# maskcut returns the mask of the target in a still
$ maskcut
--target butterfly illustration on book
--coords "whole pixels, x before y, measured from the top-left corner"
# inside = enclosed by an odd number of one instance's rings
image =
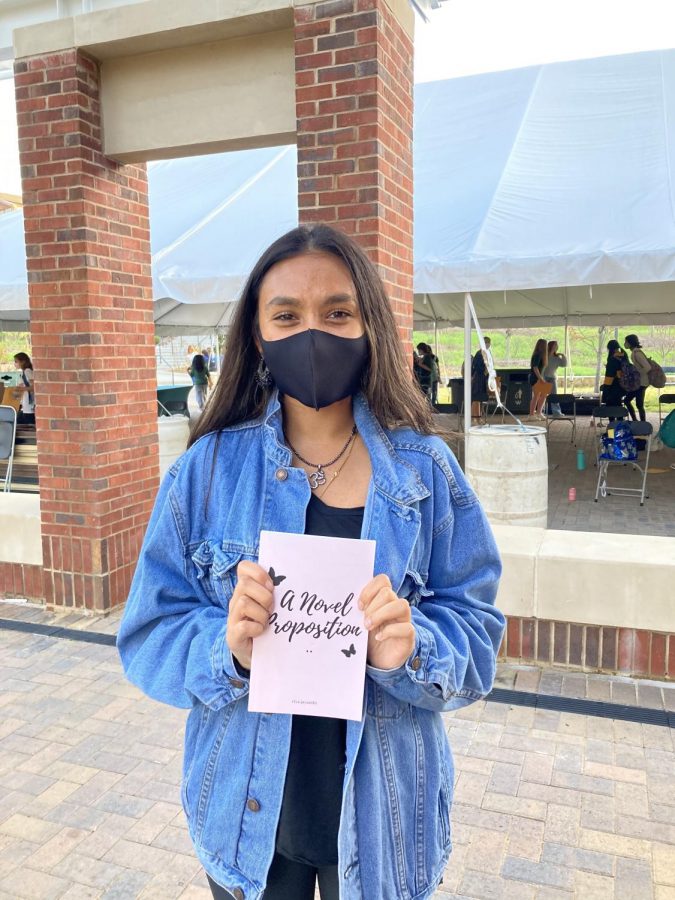
[[[286,579],[286,576],[282,575],[276,575],[274,568],[270,567],[268,573],[275,587],[279,585],[282,581]]]
[[[349,649],[341,649],[341,652],[348,658],[349,658],[355,654],[356,652],[355,648],[353,643],[352,642]]]

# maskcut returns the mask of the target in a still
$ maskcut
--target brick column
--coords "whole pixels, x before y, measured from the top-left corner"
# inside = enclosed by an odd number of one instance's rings
[[[103,613],[124,601],[158,483],[155,365],[146,174],[143,166],[120,166],[102,155],[98,65],[76,50],[16,61],[15,76],[31,321],[32,350],[36,376],[37,435],[46,603],[56,607],[74,607]]]
[[[411,349],[413,298],[413,212],[412,185],[413,40],[385,0],[330,0],[295,7],[296,98],[298,142],[299,216],[301,224],[322,222],[334,225],[353,235],[367,251],[385,282],[407,351]],[[403,16],[408,11],[405,4],[399,4]]]

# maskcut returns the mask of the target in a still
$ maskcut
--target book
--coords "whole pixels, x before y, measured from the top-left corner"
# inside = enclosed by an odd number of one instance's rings
[[[259,563],[270,575],[274,584],[274,603],[268,626],[253,642],[248,709],[254,712],[298,714],[357,720],[362,719],[368,634],[364,625],[364,616],[358,605],[359,594],[374,575],[375,541],[292,534],[263,531],[260,538]]]

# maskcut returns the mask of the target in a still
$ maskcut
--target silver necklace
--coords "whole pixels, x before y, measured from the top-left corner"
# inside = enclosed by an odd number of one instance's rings
[[[328,462],[317,464],[309,461],[300,455],[293,446],[284,432],[284,437],[288,446],[296,457],[307,466],[317,470],[307,476],[312,490],[317,490],[317,488],[326,483],[326,477],[324,469],[334,464],[344,455],[355,436],[357,432],[357,427],[355,423],[344,446],[334,459]]]

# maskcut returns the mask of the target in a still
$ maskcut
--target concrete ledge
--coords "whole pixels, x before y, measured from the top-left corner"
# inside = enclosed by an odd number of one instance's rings
[[[293,3],[289,0],[193,0],[181,3],[167,3],[163,0],[146,1],[19,28],[14,31],[14,47],[16,59],[74,48],[84,49],[98,60],[187,46],[293,27]]]
[[[494,533],[503,558],[504,574],[497,602],[506,615],[554,621],[665,632],[673,631],[672,601],[675,578],[675,538],[494,526]]]
[[[15,564],[43,566],[41,531],[40,502],[39,495],[9,493],[1,492],[0,497],[0,561]]]

